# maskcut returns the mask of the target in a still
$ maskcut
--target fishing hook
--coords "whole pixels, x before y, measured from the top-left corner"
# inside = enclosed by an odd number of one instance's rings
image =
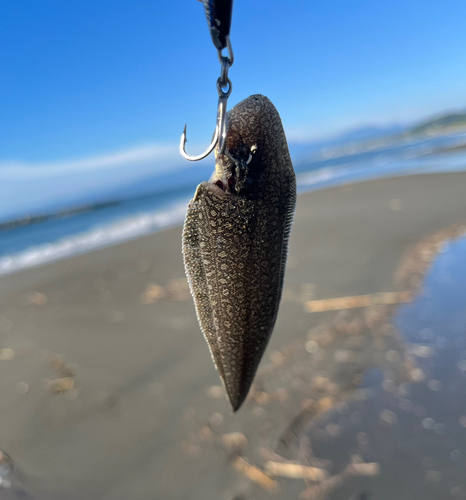
[[[185,145],[187,141],[187,125],[185,125],[181,138],[179,147],[181,155],[186,159],[190,161],[198,161],[203,159],[210,155],[214,149],[218,146],[217,154],[224,154],[226,147],[227,121],[227,115],[226,110],[227,106],[227,102],[232,90],[232,83],[228,76],[228,71],[234,61],[234,57],[230,41],[229,36],[226,36],[226,47],[228,52],[228,56],[222,56],[222,50],[218,50],[219,59],[221,64],[221,75],[217,81],[217,89],[219,97],[217,111],[217,123],[211,143],[205,151],[201,154],[196,156],[192,156],[187,153],[185,149]],[[222,88],[227,88],[226,92]]]
[[[197,161],[206,158],[215,148],[218,144],[218,154],[224,154],[226,147],[227,123],[228,122],[226,110],[227,106],[227,102],[232,90],[232,82],[228,77],[227,80],[228,88],[226,92],[222,89],[220,77],[217,82],[217,88],[219,96],[217,111],[217,122],[212,141],[208,148],[201,155],[192,156],[185,152],[185,145],[187,141],[187,128],[186,124],[180,141],[180,154],[186,159],[190,161]]]

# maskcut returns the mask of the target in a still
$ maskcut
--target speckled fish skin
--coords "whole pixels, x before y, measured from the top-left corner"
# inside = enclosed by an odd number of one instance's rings
[[[183,233],[183,253],[186,272],[201,328],[209,345],[213,359],[223,381],[234,412],[244,402],[271,335],[276,319],[282,291],[290,231],[296,203],[296,185],[295,176],[279,114],[268,98],[255,94],[240,103],[228,113],[227,148],[233,158],[241,160],[235,163],[224,154],[217,157],[216,169],[210,181],[201,183],[188,207]],[[249,164],[245,162],[252,149],[254,153]]]

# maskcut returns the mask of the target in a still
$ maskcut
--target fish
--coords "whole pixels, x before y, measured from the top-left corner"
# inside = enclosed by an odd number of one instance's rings
[[[194,197],[189,203],[183,229],[182,248],[185,269],[200,326],[209,346],[213,360],[222,380],[234,413],[240,408],[246,398],[276,322],[283,286],[289,239],[296,203],[296,179],[284,131],[278,111],[266,96],[252,95],[229,110],[225,154],[217,154],[215,170],[209,181],[202,182],[197,188]]]

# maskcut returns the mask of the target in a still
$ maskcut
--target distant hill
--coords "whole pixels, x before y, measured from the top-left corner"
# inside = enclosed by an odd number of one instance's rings
[[[466,128],[466,112],[461,112],[457,113],[448,114],[420,123],[409,130],[408,134],[436,134],[440,132],[454,128]]]
[[[393,124],[389,125],[370,125],[353,128],[321,140],[316,141],[302,142],[288,141],[289,150],[294,161],[298,163],[304,160],[308,160],[312,155],[321,151],[325,148],[342,146],[349,143],[360,143],[369,142],[381,138],[399,135],[406,131],[406,126],[398,124]]]
[[[376,125],[360,127],[353,129],[339,135],[328,141],[328,144],[335,145],[351,142],[362,142],[398,134],[404,131],[406,127],[399,124],[394,124],[385,126],[381,125],[380,126]]]

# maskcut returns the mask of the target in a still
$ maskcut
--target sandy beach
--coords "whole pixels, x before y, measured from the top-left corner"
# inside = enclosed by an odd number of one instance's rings
[[[306,403],[305,389],[286,377],[286,369],[270,370],[284,352],[307,341],[309,332],[336,317],[337,311],[307,312],[305,304],[309,301],[395,292],[395,274],[407,254],[422,240],[449,226],[466,223],[466,173],[443,173],[384,179],[337,187],[300,195],[291,240],[284,294],[275,330],[259,371],[257,391],[237,414],[232,415],[198,323],[185,279],[181,253],[181,227],[175,227],[150,236],[0,278],[0,448],[15,461],[14,487],[0,492],[0,498],[115,500],[176,500],[297,498],[307,488],[304,480],[274,479],[262,485],[237,461],[231,447],[244,448],[245,463],[263,463],[265,449],[295,461],[300,451],[279,440]],[[336,486],[328,498],[347,499],[358,489],[340,491]],[[240,432],[249,442],[232,444],[222,435]],[[442,492],[426,486],[425,498],[442,499]],[[341,350],[341,342],[336,340],[330,349]],[[323,373],[310,370],[310,381]],[[299,362],[312,364],[308,356]]]

